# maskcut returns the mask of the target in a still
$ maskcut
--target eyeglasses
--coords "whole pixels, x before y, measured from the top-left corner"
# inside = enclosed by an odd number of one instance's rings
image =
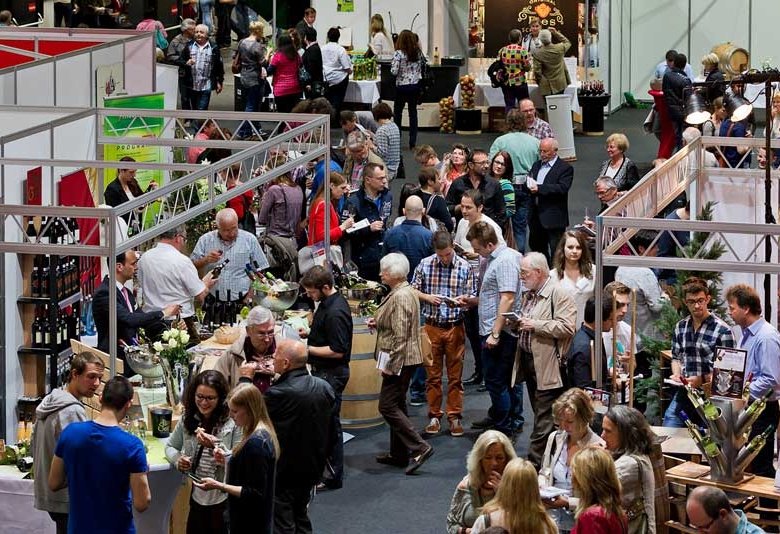
[[[489,164],[488,160],[486,158],[485,160],[477,161],[472,161],[472,163],[476,166],[485,166]]]
[[[251,329],[250,334],[256,337],[267,338],[272,338],[275,334],[274,330],[262,332],[260,331],[252,330]]]
[[[505,166],[505,163],[502,161],[497,161],[497,160],[492,163],[495,165]]]
[[[198,394],[197,393],[195,397],[197,401],[206,402],[213,402],[217,400],[219,398],[216,396],[209,396],[205,395]]]
[[[697,299],[686,299],[685,301],[686,305],[691,306],[702,306],[706,304],[707,299],[705,298],[699,298]]]
[[[707,525],[699,526],[697,526],[689,522],[689,526],[692,528],[705,532],[710,529],[710,528],[718,518],[714,518],[716,519],[712,519]]]

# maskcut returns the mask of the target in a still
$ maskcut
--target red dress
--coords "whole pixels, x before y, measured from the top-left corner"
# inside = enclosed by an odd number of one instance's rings
[[[624,517],[619,517],[614,514],[607,515],[604,509],[599,506],[591,506],[582,512],[577,519],[571,534],[627,534],[627,525]]]
[[[662,91],[649,90],[648,92],[654,99],[656,113],[658,113],[661,127],[660,138],[660,142],[657,154],[657,158],[662,158],[666,159],[670,158],[674,151],[675,143],[675,134],[673,125],[669,115],[667,106],[664,99]]]

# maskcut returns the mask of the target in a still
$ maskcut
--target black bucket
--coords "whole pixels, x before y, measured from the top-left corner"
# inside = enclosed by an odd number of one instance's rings
[[[150,410],[152,418],[152,432],[154,437],[161,438],[169,437],[171,431],[173,410],[169,408],[153,408]]]

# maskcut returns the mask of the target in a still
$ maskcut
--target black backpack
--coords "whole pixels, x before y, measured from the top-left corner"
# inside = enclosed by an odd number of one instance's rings
[[[491,82],[491,86],[495,88],[502,87],[506,85],[508,78],[508,73],[505,66],[500,58],[494,61],[489,67],[487,72]]]

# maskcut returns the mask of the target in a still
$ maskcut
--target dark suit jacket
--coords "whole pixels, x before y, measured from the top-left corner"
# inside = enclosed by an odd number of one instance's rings
[[[558,157],[555,163],[547,174],[543,184],[539,184],[537,193],[531,195],[526,185],[522,186],[529,195],[530,199],[530,216],[537,216],[543,228],[564,228],[569,225],[568,210],[568,192],[572,184],[574,171],[572,166]],[[537,161],[532,165],[529,175],[535,179],[541,169],[542,161]]]
[[[122,294],[116,286],[112,292],[117,301],[116,323],[117,327],[117,339],[122,340],[129,344],[136,335],[139,328],[144,328],[161,323],[163,316],[163,311],[145,312],[136,309],[135,299],[131,291],[129,294],[129,299],[135,311],[131,313]],[[109,280],[106,276],[101,284],[94,293],[92,309],[93,316],[98,335],[98,349],[109,354],[109,302],[110,294],[108,286]],[[117,351],[117,356],[124,361],[124,352],[120,344]]]
[[[315,43],[305,49],[302,58],[302,62],[307,71],[312,78],[313,81],[323,82],[324,78],[323,61],[319,44]]]

